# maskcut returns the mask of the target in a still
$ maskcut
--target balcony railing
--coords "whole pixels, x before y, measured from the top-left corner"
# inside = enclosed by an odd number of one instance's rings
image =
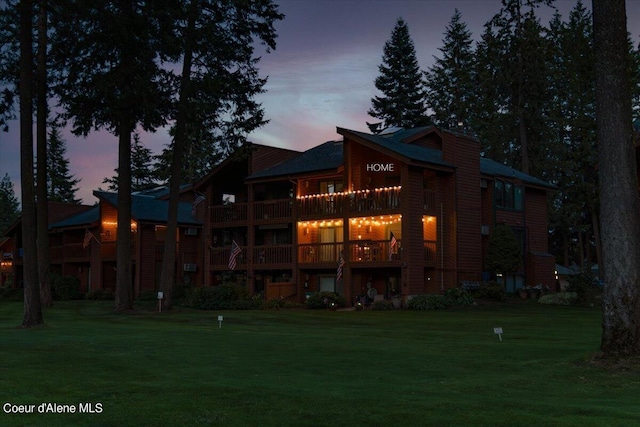
[[[346,200],[345,193],[332,193],[334,194],[319,195],[303,196],[298,198],[299,217],[317,217],[340,216],[344,213],[345,198]]]
[[[247,203],[234,203],[232,204],[212,206],[211,211],[210,219],[213,225],[222,224],[237,222],[247,221]]]
[[[375,212],[400,209],[400,196],[401,186],[394,187],[378,188],[371,190],[362,190],[349,193],[349,200],[350,204],[349,208],[351,212]]]
[[[437,242],[433,241],[425,240],[424,243],[424,255],[425,265],[429,267],[435,267],[437,264]]]
[[[312,244],[302,244],[298,245],[298,263],[304,264],[305,263],[335,263],[337,265],[341,251],[345,248],[343,243],[314,243]]]
[[[257,269],[260,265],[273,264],[287,264],[292,263],[292,245],[265,245],[263,246],[257,246],[253,248],[253,261]]]
[[[398,241],[396,245],[390,249],[390,240],[358,240],[349,242],[349,248],[350,258],[352,262],[381,262],[396,261],[402,259],[401,241]]]
[[[273,200],[257,202],[253,203],[254,211],[254,219],[260,221],[260,220],[283,219],[288,219],[292,217],[292,211],[293,199],[280,199],[278,200]]]
[[[228,266],[230,258],[231,252],[231,245],[224,247],[215,247],[211,249],[210,256],[210,264],[213,269],[220,270],[229,270]],[[247,246],[240,246],[241,252],[236,258],[236,268],[245,268],[247,264]]]

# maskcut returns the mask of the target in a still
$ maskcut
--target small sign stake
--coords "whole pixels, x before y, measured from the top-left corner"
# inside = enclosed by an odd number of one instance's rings
[[[219,328],[220,330],[223,321],[223,317],[224,316],[220,315],[218,316]]]
[[[160,312],[162,311],[162,307],[163,293],[162,291],[159,291],[157,294],[158,303],[159,311]]]
[[[503,331],[502,327],[495,327],[494,330],[494,334],[497,334],[499,337],[500,342],[502,342],[502,337]]]

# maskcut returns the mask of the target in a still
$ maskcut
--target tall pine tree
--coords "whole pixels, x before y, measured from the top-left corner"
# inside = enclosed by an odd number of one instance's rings
[[[474,53],[472,45],[472,36],[465,23],[461,21],[461,13],[456,9],[446,29],[443,41],[443,47],[439,48],[442,58],[435,57],[435,63],[425,74],[427,91],[426,102],[429,109],[433,111],[432,119],[436,125],[451,129],[469,125],[470,107],[474,90],[473,83],[473,74]]]
[[[7,172],[0,182],[0,236],[2,236],[7,230],[18,218],[20,214],[19,207],[19,203],[14,190],[13,184]]]
[[[155,167],[153,163],[154,157],[151,150],[144,146],[140,139],[139,133],[134,133],[131,148],[131,192],[137,192],[147,190],[156,186],[157,182],[155,178]],[[107,190],[115,192],[118,190],[118,169],[113,170],[116,174],[111,177],[105,177],[102,184],[109,184]]]
[[[379,67],[380,74],[375,80],[375,87],[383,94],[372,98],[372,106],[368,113],[372,117],[382,120],[383,127],[395,126],[409,128],[426,125],[430,123],[426,113],[425,98],[425,83],[417,59],[414,44],[407,25],[403,19],[399,17],[392,32],[391,37],[384,45],[383,62]]]
[[[47,173],[47,188],[49,200],[78,204],[83,202],[75,197],[78,190],[76,186],[80,181],[80,179],[76,179],[70,174],[69,167],[69,161],[66,157],[66,143],[62,138],[58,129],[54,126],[50,131],[48,140]]]

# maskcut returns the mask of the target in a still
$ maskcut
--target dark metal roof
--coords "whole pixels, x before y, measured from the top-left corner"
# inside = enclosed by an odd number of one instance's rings
[[[518,179],[527,184],[539,186],[551,189],[556,187],[555,186],[545,181],[495,161],[487,158],[480,158],[480,165],[481,173],[493,176]]]
[[[341,141],[329,141],[310,149],[291,159],[266,169],[257,172],[249,176],[247,180],[293,175],[303,173],[337,169],[343,164],[343,145]]]
[[[168,220],[168,201],[149,196],[137,194],[132,194],[131,203],[131,212],[132,218],[138,221],[157,223],[166,223]],[[178,209],[178,223],[189,225],[201,225],[201,222],[192,216],[192,205],[187,202],[180,202]],[[94,195],[100,199],[106,201],[110,204],[116,207],[118,206],[118,197],[117,193],[94,191]]]
[[[441,150],[403,142],[405,140],[416,134],[423,132],[430,127],[423,127],[411,129],[401,129],[395,132],[387,134],[382,133],[377,135],[361,132],[343,129],[338,131],[344,134],[352,134],[364,139],[409,159],[418,161],[442,166],[453,167],[451,164],[443,160]]]
[[[88,226],[98,221],[99,221],[99,207],[97,205],[86,211],[72,216],[65,219],[49,225],[50,229],[70,227],[83,226]]]

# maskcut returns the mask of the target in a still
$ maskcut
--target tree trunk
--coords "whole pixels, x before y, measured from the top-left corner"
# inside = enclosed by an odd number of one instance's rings
[[[116,281],[115,310],[120,312],[132,310],[132,285],[131,214],[131,138],[130,125],[120,124],[118,131],[119,142],[118,155],[118,194],[116,260]],[[121,123],[127,123],[124,119]]]
[[[47,0],[39,0],[38,17],[37,81],[37,171],[36,175],[37,179],[36,191],[37,197],[37,247],[38,273],[40,288],[40,296],[42,305],[48,307],[52,305],[52,297],[50,285],[49,267],[50,263],[49,254],[47,178],[47,121],[48,117],[47,94]]]
[[[170,192],[167,228],[162,267],[161,286],[164,296],[163,306],[167,309],[171,309],[173,301],[173,288],[175,284],[175,279],[177,222],[181,173],[181,169],[187,137],[186,132],[188,113],[191,95],[190,90],[191,78],[191,69],[193,52],[191,42],[198,10],[198,0],[191,0],[189,12],[189,20],[185,40],[185,49],[182,70],[180,92],[173,149],[170,180]]]
[[[32,72],[33,62],[32,45],[33,47],[32,27],[33,5],[31,0],[21,0],[19,5],[20,19],[20,82],[19,86],[20,108],[20,150],[21,172],[22,225],[23,268],[24,288],[24,313],[22,327],[30,327],[43,324],[38,278],[36,231],[37,221],[33,173],[34,168],[33,155],[33,77]]]
[[[625,0],[593,0],[594,45],[596,62],[596,115],[601,203],[600,212],[603,261],[605,269],[604,283],[602,335],[601,350],[610,356],[640,354],[640,305],[638,296],[640,283],[640,206],[632,130],[631,92],[627,66],[629,58],[627,38]]]

